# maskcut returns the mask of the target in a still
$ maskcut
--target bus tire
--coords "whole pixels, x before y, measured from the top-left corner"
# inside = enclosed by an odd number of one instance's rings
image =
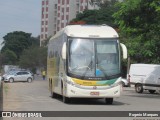
[[[113,98],[105,98],[105,103],[109,105],[109,104],[113,104]]]
[[[148,90],[151,94],[155,93],[156,90]]]
[[[62,101],[65,103],[70,103],[71,100],[69,99],[71,98],[65,97],[63,92],[64,92],[63,82],[61,82],[61,89],[62,97]]]
[[[56,93],[52,92],[51,93],[51,97],[53,98],[57,98],[58,96]]]
[[[143,86],[140,84],[136,84],[135,87],[135,91],[138,93],[142,93],[143,91]]]
[[[62,95],[63,99],[62,97],[64,103],[70,103],[70,98],[63,96]]]

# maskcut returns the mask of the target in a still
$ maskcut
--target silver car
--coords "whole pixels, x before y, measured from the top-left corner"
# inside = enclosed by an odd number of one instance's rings
[[[123,78],[122,79],[122,86],[125,87],[129,87],[130,86],[128,80]]]
[[[31,72],[27,71],[16,71],[14,72],[13,72],[9,74],[4,77],[4,81],[7,81],[13,83],[11,82],[18,81],[25,81],[32,82],[33,78],[33,74]]]

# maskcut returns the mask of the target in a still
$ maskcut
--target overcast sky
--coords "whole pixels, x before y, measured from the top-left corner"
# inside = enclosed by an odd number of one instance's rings
[[[40,29],[41,11],[41,0],[0,0],[0,42],[1,42],[3,38],[7,33],[15,31],[23,31],[28,33],[32,33],[32,36],[37,37],[40,33]]]

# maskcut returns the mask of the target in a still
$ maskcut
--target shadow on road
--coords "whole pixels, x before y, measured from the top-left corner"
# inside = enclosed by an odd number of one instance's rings
[[[67,104],[74,105],[104,105],[102,106],[107,105],[109,104],[105,104],[105,100],[103,99],[95,99],[91,98],[93,99],[89,98],[71,98],[71,102]],[[119,102],[117,101],[113,101],[112,107],[113,105],[117,106],[118,104],[118,106],[126,104],[126,103]],[[62,96],[58,96],[57,98],[53,98],[51,99],[55,99],[59,101],[64,102],[62,100]]]
[[[152,98],[156,99],[160,99],[160,95],[158,94],[157,94],[144,93],[138,94],[138,93],[134,95],[126,95],[124,96],[136,97],[143,98],[154,99]]]

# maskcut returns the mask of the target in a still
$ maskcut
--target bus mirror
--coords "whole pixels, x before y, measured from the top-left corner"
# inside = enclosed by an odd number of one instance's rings
[[[65,41],[62,47],[62,54],[61,52],[62,56],[62,59],[66,59],[66,43]]]
[[[120,42],[121,49],[122,47],[123,55],[123,59],[127,59],[127,49],[125,45],[121,43]]]

